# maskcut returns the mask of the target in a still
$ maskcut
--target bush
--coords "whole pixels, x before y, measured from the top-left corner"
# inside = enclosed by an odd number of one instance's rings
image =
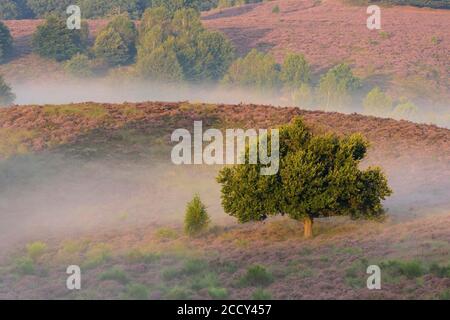
[[[45,23],[39,26],[33,36],[32,44],[34,51],[43,57],[54,59],[58,61],[68,60],[77,53],[81,53],[85,50],[87,45],[88,31],[87,25],[83,22],[81,30],[71,30],[67,28],[65,19],[52,15],[46,19]]]
[[[381,91],[379,87],[376,87],[370,91],[365,98],[363,102],[364,109],[366,113],[379,116],[388,116],[392,111],[393,107],[393,103],[391,98]]]
[[[104,272],[100,275],[100,280],[104,281],[105,280],[113,280],[118,282],[122,284],[125,284],[129,282],[128,276],[127,275],[123,269],[116,267],[114,267]]]
[[[281,70],[280,78],[284,85],[291,89],[295,88],[299,88],[303,84],[308,84],[311,79],[311,72],[310,67],[304,56],[302,54],[298,54],[290,53],[285,58]]]
[[[212,299],[224,300],[225,299],[228,297],[228,291],[226,288],[222,288],[212,287],[208,289],[208,293]]]
[[[347,64],[339,64],[328,71],[326,74],[321,77],[318,90],[318,98],[323,108],[327,110],[333,107],[336,108],[341,108],[351,103],[352,99],[351,95],[356,89],[360,88],[361,84],[359,79],[353,75],[353,72]]]
[[[381,201],[392,193],[387,183],[387,179],[379,168],[369,168],[363,171],[357,167],[365,156],[368,146],[368,141],[359,134],[341,138],[331,134],[315,135],[305,126],[301,118],[294,118],[291,124],[283,126],[279,129],[279,169],[274,175],[261,175],[262,164],[240,164],[223,168],[217,177],[217,181],[222,184],[222,204],[226,213],[237,218],[239,222],[261,221],[272,215],[285,214],[296,220],[303,220],[305,224],[305,237],[311,237],[313,218],[345,215],[355,218],[377,218],[384,214]],[[249,157],[248,147],[245,157],[248,161]]]
[[[265,91],[277,90],[280,86],[280,66],[276,63],[275,59],[272,55],[259,52],[255,49],[252,49],[245,58],[240,58],[233,62],[224,78],[222,82],[226,85],[236,87],[241,87]]]
[[[22,275],[31,275],[35,273],[35,266],[33,260],[29,257],[20,257],[16,262],[16,266],[15,268],[18,273]]]
[[[273,278],[272,274],[267,271],[263,266],[257,265],[255,265],[248,268],[246,274],[242,276],[239,282],[241,286],[266,286],[272,283],[273,282]]]
[[[272,9],[272,13],[278,14],[279,12],[280,14],[280,9],[278,5],[275,5]]]
[[[209,217],[207,213],[206,208],[201,201],[199,196],[195,195],[192,201],[188,203],[185,216],[185,232],[190,235],[195,235],[205,230],[207,227],[210,221]]]
[[[12,52],[12,44],[13,40],[11,36],[10,32],[8,28],[4,23],[0,21],[0,63],[4,62],[5,58]]]
[[[135,283],[133,284],[129,284],[127,287],[126,291],[123,296],[124,299],[133,300],[147,300],[149,294],[148,290],[144,285]]]
[[[253,292],[252,297],[253,300],[271,300],[272,298],[271,293],[266,291],[261,288],[258,288]]]
[[[0,74],[0,106],[9,105],[14,102],[15,99],[15,95],[16,94],[12,93],[11,88],[4,80],[2,76]]]
[[[419,261],[400,261],[393,260],[381,263],[380,267],[385,268],[394,275],[401,275],[411,279],[419,277],[425,274],[425,269]]]
[[[29,256],[33,261],[37,261],[45,252],[47,250],[47,246],[45,243],[38,241],[39,242],[34,242],[29,244],[26,246],[28,258]]]
[[[433,264],[432,264],[430,268],[430,272],[435,275],[442,278],[450,278],[450,265],[445,266],[441,266],[435,263]]]
[[[393,116],[400,119],[408,120],[412,120],[416,119],[418,112],[418,107],[413,103],[409,101],[403,101],[394,108],[393,112]]]
[[[66,72],[75,77],[80,78],[88,78],[93,76],[94,75],[89,58],[86,55],[78,53],[75,55],[63,65]]]

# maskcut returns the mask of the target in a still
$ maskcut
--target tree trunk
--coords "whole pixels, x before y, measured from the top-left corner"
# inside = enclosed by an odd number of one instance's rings
[[[306,217],[304,220],[304,237],[307,238],[312,238],[313,236],[313,218],[309,217]]]

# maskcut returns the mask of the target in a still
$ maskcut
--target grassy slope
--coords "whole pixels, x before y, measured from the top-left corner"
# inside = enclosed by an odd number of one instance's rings
[[[447,298],[450,281],[445,266],[450,264],[449,240],[450,220],[447,214],[401,223],[387,221],[383,224],[335,219],[320,221],[315,225],[318,236],[310,241],[303,241],[301,224],[283,219],[275,219],[262,224],[251,224],[243,226],[216,224],[207,234],[190,240],[184,236],[180,225],[143,224],[139,227],[126,225],[63,239],[59,237],[41,239],[48,243],[46,250],[24,250],[19,246],[9,255],[3,257],[0,272],[0,298],[164,298],[212,298],[216,297],[251,298],[259,286],[265,288],[259,294],[279,298]],[[194,119],[202,119],[206,125],[217,127],[270,127],[288,122],[293,116],[300,115],[318,132],[333,131],[339,134],[362,131],[373,142],[368,161],[380,164],[391,173],[403,170],[402,179],[408,185],[433,184],[434,188],[445,187],[448,165],[450,131],[436,127],[356,115],[304,111],[294,108],[279,108],[251,105],[194,105],[186,103],[145,103],[120,105],[86,103],[77,105],[14,107],[0,111],[1,150],[7,150],[9,161],[14,161],[14,154],[57,150],[72,155],[94,157],[146,157],[146,146],[158,144],[167,146],[171,130],[175,128],[191,128]],[[395,261],[384,266],[383,291],[371,292],[365,289],[365,267],[371,263],[379,264],[391,260]],[[65,289],[65,267],[69,264],[80,264],[84,270],[83,291],[71,293]],[[252,272],[246,277],[247,269],[256,264],[264,265],[267,272]],[[428,169],[428,178],[424,182],[412,173]],[[435,262],[444,267],[438,271],[430,265]]]

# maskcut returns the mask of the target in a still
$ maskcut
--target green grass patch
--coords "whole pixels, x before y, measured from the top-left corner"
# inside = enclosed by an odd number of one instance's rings
[[[147,287],[141,284],[137,283],[133,283],[128,285],[125,292],[122,296],[123,299],[130,300],[147,300],[149,295],[149,292]]]
[[[272,298],[272,297],[271,293],[261,288],[257,288],[252,294],[252,299],[255,300],[271,300]]]
[[[124,270],[118,267],[113,267],[108,270],[104,272],[100,275],[100,280],[104,281],[107,280],[112,280],[122,284],[126,284],[129,282],[129,278]]]
[[[103,264],[110,260],[112,255],[110,247],[108,245],[100,243],[95,245],[89,249],[86,253],[86,258],[81,267],[87,269],[94,268]]]
[[[404,276],[409,279],[412,279],[420,277],[426,273],[426,270],[420,261],[413,260],[411,261],[405,261],[391,260],[386,262],[382,262],[380,265],[381,270],[385,272],[389,273],[394,276]]]
[[[63,116],[79,116],[91,119],[95,119],[99,120],[107,117],[109,113],[102,105],[94,104],[90,105],[86,105],[48,105],[43,107],[43,111],[46,116],[54,117]]]
[[[273,281],[273,276],[270,272],[266,270],[266,268],[260,265],[255,265],[249,267],[246,272],[239,280],[239,284],[242,286],[266,286],[272,283]]]
[[[47,249],[47,245],[44,243],[39,241],[28,244],[26,247],[27,254],[29,258],[30,258],[35,262],[40,258],[41,258],[44,253],[45,253]]]
[[[37,135],[36,132],[30,130],[7,128],[0,128],[0,158],[9,158],[12,156],[25,154],[31,151],[30,147],[31,145],[29,142]]]
[[[212,299],[223,300],[227,298],[228,298],[228,290],[225,288],[212,287],[208,289],[208,293],[209,295]]]

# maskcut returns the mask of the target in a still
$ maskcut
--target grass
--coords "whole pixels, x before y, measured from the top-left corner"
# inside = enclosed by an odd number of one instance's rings
[[[128,285],[124,294],[123,294],[122,298],[128,300],[147,300],[149,295],[149,292],[146,286],[143,285],[138,283],[134,283]]]
[[[266,286],[272,283],[273,281],[273,276],[270,272],[266,270],[266,268],[260,265],[256,265],[249,267],[246,272],[239,280],[239,284],[242,286]]]
[[[30,146],[28,142],[36,136],[36,132],[30,130],[20,129],[4,128],[0,128],[0,157],[7,158],[16,155],[21,155],[30,152]]]
[[[86,118],[99,120],[107,117],[108,113],[106,109],[102,105],[93,104],[91,105],[52,105],[44,106],[43,111],[46,116],[54,117],[63,116],[81,116]]]
[[[191,285],[190,287],[194,290],[198,291],[205,288],[211,288],[218,287],[219,285],[219,281],[217,275],[217,274],[210,272],[209,273],[198,275],[191,280]]]
[[[438,298],[441,300],[450,300],[450,289],[446,289],[448,290],[445,290],[439,294]]]
[[[39,241],[28,244],[26,247],[28,257],[34,261],[35,262],[40,258],[41,258],[47,249],[47,245],[44,243]]]
[[[227,298],[228,296],[228,290],[225,288],[212,287],[208,289],[208,293],[209,295],[212,299],[223,300]]]
[[[169,289],[165,296],[166,299],[171,300],[188,300],[191,295],[191,292],[187,289],[183,287],[179,286],[176,286],[170,289]]]
[[[430,266],[429,272],[441,278],[450,278],[450,265],[442,266],[436,263],[435,263]]]
[[[94,268],[110,260],[111,256],[111,250],[109,246],[105,244],[101,243],[95,245],[88,250],[86,254],[86,260],[83,262],[82,267],[87,269]]]
[[[151,252],[143,252],[139,249],[133,249],[125,253],[125,258],[127,262],[132,263],[144,263],[148,264],[156,262],[160,260],[161,256],[159,253]]]
[[[33,260],[29,257],[21,257],[16,260],[15,265],[15,269],[18,274],[23,275],[33,275],[35,272],[35,266]]]
[[[409,261],[405,261],[391,260],[386,262],[381,263],[380,267],[382,271],[387,272],[394,276],[404,276],[409,279],[417,278],[425,274],[426,271],[421,262],[415,260]]]
[[[129,278],[124,270],[118,267],[112,267],[112,268],[104,272],[100,275],[100,280],[104,281],[107,280],[113,280],[117,282],[122,284],[126,284],[129,282]]]
[[[267,291],[261,288],[257,288],[252,294],[252,299],[255,300],[270,300],[272,299],[272,295]]]
[[[160,229],[156,230],[156,236],[158,239],[165,240],[174,240],[178,238],[179,236],[177,231],[173,229],[164,227],[162,228],[158,228]]]

